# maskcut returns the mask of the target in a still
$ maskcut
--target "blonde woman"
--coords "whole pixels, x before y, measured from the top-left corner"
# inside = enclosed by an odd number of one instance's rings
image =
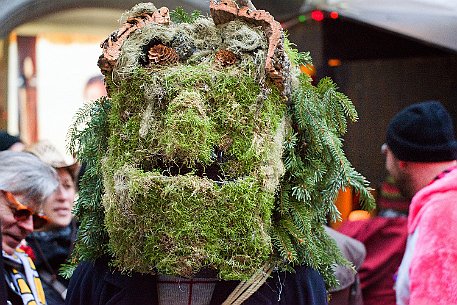
[[[57,172],[59,180],[59,184],[57,188],[43,204],[43,212],[48,217],[49,221],[43,229],[35,232],[27,237],[28,244],[33,250],[35,257],[35,264],[42,280],[45,293],[49,305],[64,305],[68,281],[59,275],[59,270],[62,264],[66,262],[71,253],[76,235],[76,223],[73,216],[72,211],[76,195],[76,178],[79,167],[77,163],[72,159],[67,159],[48,141],[41,141],[25,149],[37,156],[43,161],[54,168]]]

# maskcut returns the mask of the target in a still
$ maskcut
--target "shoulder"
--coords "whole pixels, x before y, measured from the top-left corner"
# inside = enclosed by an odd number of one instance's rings
[[[454,170],[442,178],[421,189],[414,197],[412,200],[408,222],[408,230],[410,234],[417,228],[421,228],[421,231],[426,232],[425,230],[434,229],[443,229],[447,232],[449,224],[457,222],[457,213],[454,212],[455,208],[455,198],[457,198],[457,170]]]
[[[319,273],[314,269],[304,266],[298,266],[294,268],[294,272],[273,272],[270,278],[247,300],[242,304],[249,305],[283,305],[287,304],[302,305],[322,305],[327,304],[327,293],[324,281]],[[220,285],[224,285],[227,283],[221,282]]]
[[[350,260],[354,264],[356,268],[359,268],[363,262],[366,256],[366,250],[364,244],[354,238],[350,237],[335,230],[331,228],[324,226],[325,229],[328,235],[334,239],[338,247],[341,251],[346,259]]]
[[[94,262],[83,262],[78,265],[71,278],[68,288],[66,303],[67,305],[104,304],[115,304],[119,305],[140,304],[149,304],[154,305],[157,298],[156,293],[156,289],[150,289],[156,286],[155,277],[151,275],[139,274],[135,273],[131,274],[125,274],[110,268],[108,259],[103,258]]]

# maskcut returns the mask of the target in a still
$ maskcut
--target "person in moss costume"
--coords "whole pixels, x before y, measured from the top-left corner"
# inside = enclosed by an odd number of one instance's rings
[[[336,246],[323,229],[328,217],[335,219],[339,216],[334,201],[340,188],[351,187],[360,193],[362,202],[368,209],[373,201],[367,188],[367,180],[353,169],[342,151],[341,137],[346,132],[346,119],[357,120],[357,114],[350,100],[336,89],[336,85],[327,77],[314,87],[309,76],[300,73],[299,66],[310,63],[309,53],[298,53],[284,35],[280,25],[268,12],[256,10],[249,1],[214,1],[210,2],[211,18],[177,9],[171,12],[164,7],[158,9],[151,3],[138,4],[121,17],[121,26],[102,43],[103,53],[97,62],[105,78],[108,95],[84,106],[78,113],[69,134],[69,148],[87,168],[80,185],[80,192],[75,211],[81,223],[79,235],[71,266],[80,264],[71,280],[67,298],[69,304],[89,303],[94,298],[108,300],[119,287],[132,298],[142,294],[135,287],[145,287],[137,282],[152,281],[148,287],[157,287],[148,292],[155,304],[167,304],[185,300],[197,304],[268,304],[321,304],[325,302],[325,286],[334,286],[333,264],[345,263]],[[97,274],[109,283],[102,286],[91,275]]]

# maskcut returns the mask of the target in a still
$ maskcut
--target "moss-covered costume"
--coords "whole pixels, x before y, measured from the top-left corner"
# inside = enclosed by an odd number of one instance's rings
[[[335,284],[331,265],[342,260],[336,247],[321,227],[330,219],[340,217],[334,203],[339,189],[350,187],[361,194],[362,205],[369,208],[372,204],[366,180],[351,167],[343,152],[341,138],[346,131],[346,119],[357,120],[357,114],[350,100],[338,91],[334,83],[327,77],[314,86],[308,76],[300,73],[299,66],[310,64],[309,54],[297,52],[285,37],[279,24],[267,12],[256,10],[246,1],[214,1],[210,5],[212,18],[203,17],[198,13],[187,14],[181,8],[169,13],[167,8],[158,9],[151,4],[139,4],[123,15],[120,29],[112,33],[103,44],[99,65],[104,74],[109,97],[97,100],[81,109],[70,132],[69,147],[88,168],[82,179],[76,213],[81,222],[80,233],[73,259],[73,264],[110,255],[113,268],[126,273],[161,274],[191,278],[203,270],[213,271],[220,280],[247,280],[259,270],[290,270],[295,266],[307,265],[318,271],[330,286]]]

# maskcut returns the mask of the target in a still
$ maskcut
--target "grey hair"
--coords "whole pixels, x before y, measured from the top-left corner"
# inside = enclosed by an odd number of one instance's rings
[[[56,171],[50,166],[43,162],[37,157],[30,153],[25,152],[3,151],[0,154],[0,190],[7,191],[24,195],[27,201],[32,200],[37,204],[41,205],[47,197],[51,195],[56,189],[58,185],[58,176]]]

